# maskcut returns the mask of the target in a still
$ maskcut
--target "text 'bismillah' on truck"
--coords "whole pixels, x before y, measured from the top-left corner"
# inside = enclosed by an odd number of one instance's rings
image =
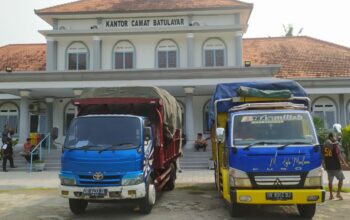
[[[112,88],[91,89],[84,91],[81,97],[72,101],[77,108],[77,115],[71,123],[66,135],[61,161],[62,165],[59,177],[61,181],[60,193],[63,197],[68,198],[71,211],[76,215],[84,212],[89,202],[98,202],[129,201],[137,203],[141,212],[146,214],[150,212],[156,201],[156,193],[164,189],[169,190],[174,189],[176,176],[176,161],[181,153],[181,132],[182,118],[181,109],[175,98],[166,91],[156,87],[118,87]]]
[[[238,81],[234,83],[218,84],[211,100],[209,120],[212,129],[213,157],[215,168],[215,178],[218,191],[230,205],[230,215],[235,216],[243,215],[242,208],[248,205],[297,205],[300,216],[309,218],[315,215],[316,203],[324,202],[325,192],[322,188],[322,181],[321,150],[309,110],[310,102],[306,92],[297,82],[271,78],[270,80],[260,81]]]

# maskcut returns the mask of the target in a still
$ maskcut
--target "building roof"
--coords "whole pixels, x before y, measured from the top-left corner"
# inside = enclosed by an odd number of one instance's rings
[[[244,39],[243,52],[243,59],[251,61],[252,65],[261,64],[280,64],[283,66],[278,73],[278,77],[289,78],[311,78],[334,77],[350,77],[350,48],[341,46],[309,37],[303,36],[298,37],[280,37],[262,38]]]
[[[44,71],[46,64],[46,44],[12,44],[0,47],[0,71],[4,71],[7,67],[11,67],[13,71]]]
[[[252,65],[281,64],[282,66],[277,75],[278,77],[295,79],[300,78],[309,78],[346,77],[350,77],[350,48],[341,46],[309,37],[302,36],[298,37],[282,37],[260,38],[244,39],[243,52],[243,59],[251,61]],[[46,44],[17,44],[0,47],[0,71],[4,71],[7,66],[11,66],[14,71],[45,71],[46,48]]]
[[[218,9],[223,9],[241,7],[247,7],[251,8],[253,4],[245,3],[235,0],[192,0],[102,0],[81,0],[51,7],[38,10],[34,11],[38,14],[60,14],[83,13],[97,13],[130,12],[153,11],[160,11],[183,10]]]

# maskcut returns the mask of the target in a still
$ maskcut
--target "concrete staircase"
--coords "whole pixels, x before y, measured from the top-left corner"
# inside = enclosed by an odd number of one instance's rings
[[[184,148],[183,149],[183,157],[180,158],[180,165],[181,169],[188,170],[190,170],[209,169],[209,160],[212,156],[212,151],[210,142],[208,142],[208,146],[205,152],[204,153],[202,148],[198,151],[195,149],[193,144],[189,144]]]
[[[49,149],[43,148],[42,151],[42,160],[44,160],[45,164],[45,169],[43,170],[52,171],[56,171],[60,170],[61,164],[60,157],[61,159],[61,152],[62,152],[61,148],[57,148],[51,149],[50,154],[48,150]],[[10,165],[8,160],[7,165],[8,170],[12,172],[15,171],[25,171],[29,172],[29,168],[30,164],[26,161],[24,157],[20,155],[21,150],[23,149],[19,146],[14,148],[14,163],[17,168],[10,168]],[[32,172],[35,172],[34,168]]]
[[[208,142],[208,146],[205,152],[201,149],[197,152],[192,143],[183,148],[183,157],[180,158],[180,163],[181,169],[188,170],[192,170],[209,169],[209,160],[212,156],[212,151],[210,142]],[[47,149],[43,147],[42,154],[42,158],[45,162],[45,170],[50,171],[60,171],[61,163],[60,159],[62,151],[61,148],[57,148],[51,149],[50,154]],[[29,172],[29,165],[24,158],[19,154],[22,150],[22,146],[18,146],[14,148],[14,163],[17,168],[12,169],[7,161],[7,167],[11,172],[16,171],[25,171]]]

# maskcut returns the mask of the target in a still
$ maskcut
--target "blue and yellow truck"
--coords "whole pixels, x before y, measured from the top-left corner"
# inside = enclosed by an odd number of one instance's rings
[[[225,200],[229,203],[230,214],[234,217],[243,214],[241,209],[248,205],[297,205],[300,216],[310,218],[314,216],[317,203],[324,202],[325,192],[322,187],[322,169],[321,148],[319,144],[310,111],[310,101],[306,92],[299,84],[294,81],[272,78],[268,80],[252,81],[242,81],[231,83],[218,84],[211,100],[209,114],[209,125],[211,126],[212,150],[215,169],[215,177],[217,189]]]

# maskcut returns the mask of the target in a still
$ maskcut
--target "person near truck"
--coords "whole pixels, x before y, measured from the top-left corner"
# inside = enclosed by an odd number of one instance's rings
[[[11,138],[7,138],[1,149],[3,154],[3,162],[2,167],[3,165],[3,170],[4,172],[8,172],[6,168],[7,162],[8,159],[10,162],[10,167],[12,168],[16,168],[16,166],[14,166],[13,157],[13,153],[12,142]]]
[[[338,142],[334,133],[329,133],[328,138],[325,143],[325,145],[323,149],[324,161],[325,168],[327,172],[328,178],[328,183],[330,195],[329,199],[331,200],[334,199],[333,192],[333,180],[335,176],[338,180],[338,188],[336,196],[338,199],[342,200],[343,198],[340,193],[343,185],[343,181],[345,177],[342,171],[341,164],[342,162],[345,166],[349,166],[343,157],[340,151],[339,146],[339,142]]]
[[[206,151],[207,143],[206,139],[204,138],[202,133],[198,133],[197,135],[197,139],[195,141],[195,148],[198,152],[199,150],[199,149],[203,148],[203,151]]]

